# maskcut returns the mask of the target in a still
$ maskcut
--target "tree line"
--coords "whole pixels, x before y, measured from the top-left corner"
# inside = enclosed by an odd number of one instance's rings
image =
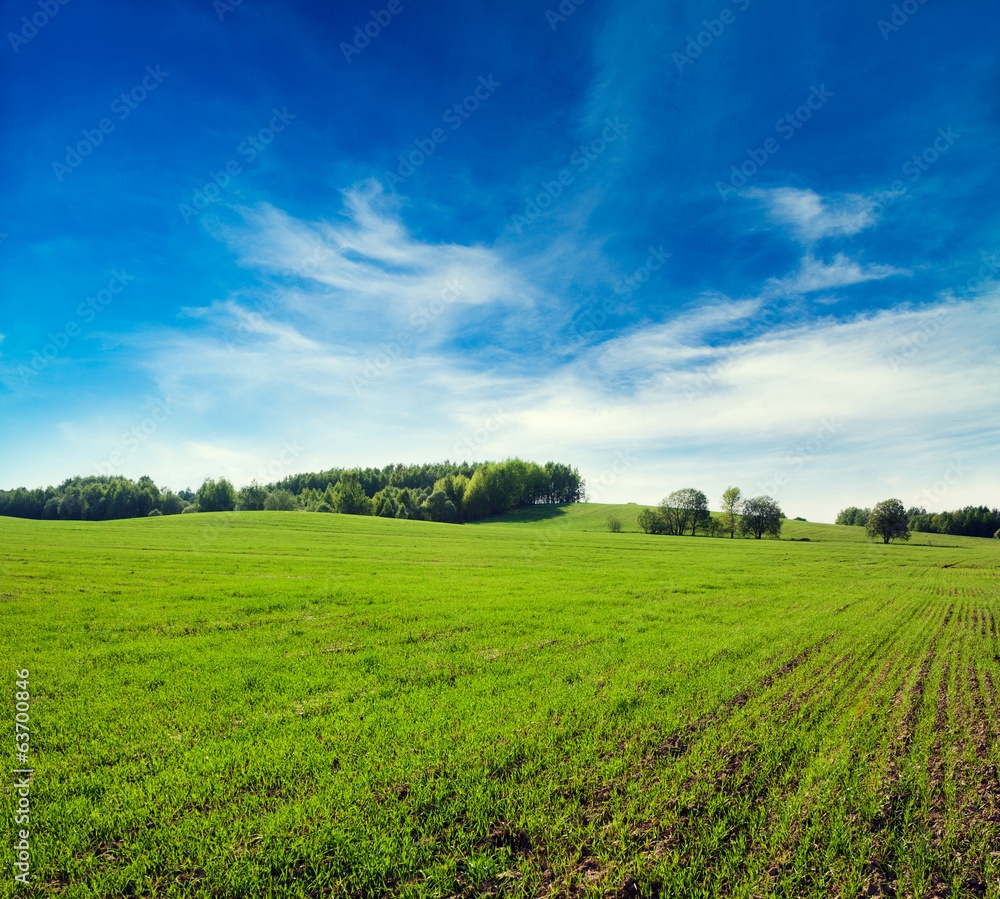
[[[478,520],[534,503],[571,503],[585,500],[585,482],[574,467],[550,461],[543,466],[515,458],[501,462],[467,463],[446,462],[427,465],[390,465],[383,469],[333,469],[316,473],[295,475],[264,486],[255,481],[239,490],[227,479],[206,479],[197,491],[161,489],[146,475],[136,481],[120,476],[70,477],[57,487],[0,491],[0,516],[45,520],[106,520],[202,512],[233,511],[312,511],[451,522]]]
[[[904,511],[908,529],[913,532],[934,533],[961,536],[995,538],[1000,532],[1000,510],[984,506],[970,506],[953,511],[938,513],[928,513],[923,507],[911,507]],[[839,512],[835,523],[841,525],[867,527],[873,509],[850,506]]]
[[[692,488],[678,490],[665,497],[655,509],[645,509],[638,515],[637,524],[644,533],[681,536],[687,534],[694,536],[700,532],[706,536],[734,538],[736,534],[760,539],[765,536],[779,537],[785,516],[776,501],[769,496],[743,497],[740,487],[728,487],[722,495],[722,517],[714,518],[708,508],[708,498],[702,491]],[[614,522],[609,522],[609,530],[620,530],[620,521],[616,529]]]

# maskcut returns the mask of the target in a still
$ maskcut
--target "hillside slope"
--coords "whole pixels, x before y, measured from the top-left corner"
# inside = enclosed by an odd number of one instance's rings
[[[607,517],[612,514],[620,517],[623,533],[641,533],[636,523],[637,516],[648,506],[629,504],[578,503],[561,505],[539,505],[523,508],[510,513],[467,525],[473,527],[557,528],[561,531],[580,532],[607,532]],[[799,540],[868,543],[864,528],[785,519],[780,540]],[[986,539],[914,532],[909,543],[915,546],[958,547],[984,547],[995,546],[1000,554],[1000,542]],[[720,513],[713,512],[717,518]]]

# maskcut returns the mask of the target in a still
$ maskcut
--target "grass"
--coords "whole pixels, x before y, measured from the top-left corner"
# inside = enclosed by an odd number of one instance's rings
[[[13,732],[14,670],[30,668],[33,886],[12,882],[12,840],[0,845],[1,895],[132,896],[620,895],[715,896],[1000,896],[1000,820],[997,610],[1000,551],[996,541],[930,536],[936,545],[877,546],[861,540],[861,529],[788,521],[780,541],[653,537],[635,532],[636,505],[539,508],[466,527],[319,514],[239,513],[99,523],[0,521],[0,643],[7,680],[2,719]],[[622,516],[624,533],[603,530],[608,512]],[[10,738],[2,749],[8,772],[18,767]],[[11,822],[15,794],[7,791],[4,815]]]

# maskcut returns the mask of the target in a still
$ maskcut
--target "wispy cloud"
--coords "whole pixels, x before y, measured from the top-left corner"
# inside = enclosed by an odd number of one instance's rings
[[[876,264],[862,265],[839,252],[828,263],[809,254],[802,259],[798,270],[784,277],[769,280],[763,294],[766,297],[793,294],[803,294],[836,289],[875,280],[880,280],[893,276],[910,276],[910,270]]]
[[[240,209],[242,221],[238,227],[219,227],[217,232],[239,255],[241,264],[285,280],[296,279],[306,287],[297,295],[297,302],[340,322],[344,311],[365,313],[370,320],[396,322],[407,319],[445,294],[445,302],[456,307],[511,303],[522,307],[529,300],[529,285],[510,270],[496,251],[485,247],[421,241],[411,235],[398,215],[398,200],[384,194],[378,182],[372,180],[345,190],[340,219],[313,221],[300,220],[269,204]]]
[[[826,415],[844,423],[837,448],[828,449],[788,496],[812,510],[834,468],[865,452],[883,462],[892,454],[917,457],[922,447],[968,431],[969,423],[987,421],[1000,397],[990,373],[997,365],[989,334],[1000,331],[1000,292],[994,290],[960,303],[949,297],[915,309],[907,307],[821,319],[797,316],[768,327],[751,327],[770,297],[830,290],[909,273],[887,265],[864,265],[839,253],[827,262],[808,253],[790,274],[766,280],[754,297],[735,300],[721,294],[703,294],[689,310],[583,346],[573,357],[538,360],[547,367],[543,380],[517,354],[486,365],[473,352],[476,339],[523,324],[522,309],[499,301],[491,312],[488,332],[482,322],[466,333],[472,352],[453,352],[433,342],[391,356],[381,335],[349,340],[322,326],[329,310],[313,301],[277,309],[243,341],[228,344],[207,326],[241,322],[247,302],[221,301],[205,315],[205,332],[161,334],[149,342],[149,364],[165,389],[184,393],[205,416],[223,395],[230,409],[266,408],[280,433],[305,420],[324,451],[312,464],[327,465],[330,454],[355,458],[369,451],[386,462],[384,446],[395,429],[433,420],[439,433],[420,426],[407,444],[437,455],[452,455],[457,435],[492,409],[504,409],[504,423],[482,454],[561,455],[598,466],[601,453],[626,444],[656,460],[654,467],[709,452],[718,470],[724,457],[737,473],[767,469],[774,457]],[[347,207],[351,248],[365,246],[365,260],[352,258],[343,239],[304,289],[307,296],[349,294],[342,271],[365,272],[381,292],[395,278],[405,287],[414,270],[441,271],[454,259],[481,259],[498,284],[524,284],[523,270],[491,247],[466,248],[451,244],[444,254],[413,239],[398,220],[363,204]],[[282,213],[277,219],[247,219],[248,236],[226,235],[234,246],[262,245],[266,236],[321,230]],[[280,279],[305,244],[256,262]],[[359,395],[351,379],[377,360],[378,374]],[[344,421],[365,420],[364,437],[343,430]],[[349,305],[339,313],[346,325],[366,311]],[[972,354],[979,367],[969,371],[970,337],[980,335]],[[552,322],[561,321],[565,310],[551,309]],[[366,420],[372,408],[379,409],[376,422]]]
[[[824,197],[812,190],[790,187],[773,188],[753,188],[743,191],[744,196],[761,201],[767,210],[770,220],[789,229],[796,239],[805,244],[813,244],[823,238],[851,236],[875,225],[878,219],[879,202],[877,198],[853,193]]]

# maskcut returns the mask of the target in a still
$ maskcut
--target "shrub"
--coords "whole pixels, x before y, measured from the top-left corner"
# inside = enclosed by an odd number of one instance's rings
[[[704,532],[708,537],[719,538],[728,536],[729,532],[727,529],[723,520],[719,518],[710,517],[703,527]]]
[[[622,522],[619,516],[612,514],[608,514],[606,521],[606,526],[609,532],[614,533],[620,533],[622,529]]]
[[[662,534],[666,533],[666,525],[656,510],[646,508],[637,516],[637,524],[640,529],[648,534]]]
[[[291,511],[297,509],[297,504],[295,496],[289,491],[282,488],[279,488],[268,495],[264,503],[264,509],[268,511]]]

